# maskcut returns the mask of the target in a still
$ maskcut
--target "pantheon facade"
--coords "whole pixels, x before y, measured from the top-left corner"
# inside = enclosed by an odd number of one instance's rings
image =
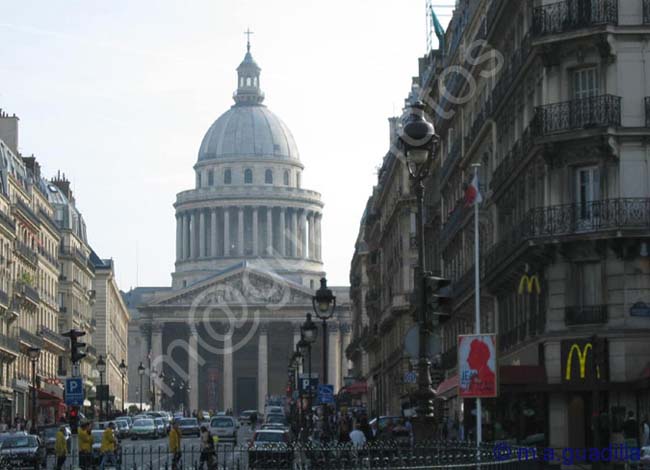
[[[147,288],[146,295],[139,295],[138,320],[142,338],[135,347],[147,370],[148,383],[156,407],[225,410],[263,409],[268,397],[287,396],[287,366],[300,336],[300,325],[305,319],[305,313],[312,310],[311,299],[325,273],[322,260],[321,233],[323,203],[319,193],[301,187],[303,167],[295,141],[288,127],[264,105],[264,95],[260,87],[260,68],[252,57],[249,43],[244,60],[237,69],[237,89],[233,96],[235,103],[212,124],[202,141],[195,166],[195,188],[178,193],[176,200],[176,259],[171,288]],[[339,388],[348,369],[344,352],[350,339],[348,287],[332,288],[339,304],[334,316],[328,323],[328,382]],[[320,340],[312,350],[312,371],[320,374]]]

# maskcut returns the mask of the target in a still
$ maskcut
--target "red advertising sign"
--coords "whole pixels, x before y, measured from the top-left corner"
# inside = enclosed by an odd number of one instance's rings
[[[498,392],[497,379],[496,336],[491,334],[483,335],[459,335],[458,340],[459,389],[459,396],[465,398],[475,398],[496,397]]]

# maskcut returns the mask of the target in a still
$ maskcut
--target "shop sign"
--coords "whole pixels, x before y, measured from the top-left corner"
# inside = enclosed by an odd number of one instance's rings
[[[459,396],[463,398],[473,398],[496,397],[498,393],[497,378],[496,335],[490,334],[483,335],[459,335],[458,340],[459,387]]]
[[[520,279],[518,289],[518,294],[523,295],[524,293],[531,294],[536,293],[534,294],[541,295],[541,286],[539,277],[535,274],[529,276],[526,272]]]
[[[608,367],[608,355],[606,345],[606,340],[601,338],[592,338],[590,339],[585,339],[565,340],[561,342],[561,349],[562,381],[566,383],[574,383],[591,384],[607,380]]]
[[[635,302],[630,309],[630,315],[638,317],[650,317],[650,307],[644,302]]]

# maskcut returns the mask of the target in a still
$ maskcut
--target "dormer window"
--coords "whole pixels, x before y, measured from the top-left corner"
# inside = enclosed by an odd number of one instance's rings
[[[228,185],[232,183],[232,175],[231,168],[230,170],[229,168],[224,171],[224,184]]]
[[[244,183],[247,184],[252,184],[253,180],[253,173],[251,169],[246,169],[244,173]]]
[[[266,169],[265,174],[265,184],[273,184],[273,173],[271,169]]]

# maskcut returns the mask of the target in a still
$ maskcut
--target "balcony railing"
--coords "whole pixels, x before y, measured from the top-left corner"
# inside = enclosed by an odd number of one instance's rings
[[[16,252],[29,262],[36,266],[37,263],[37,254],[33,249],[23,242],[19,240],[15,240]]]
[[[510,95],[510,90],[517,77],[525,64],[529,59],[531,55],[531,38],[529,33],[522,40],[518,49],[504,62],[504,69],[499,78],[497,83],[492,91],[492,97],[493,109],[496,110],[504,99]]]
[[[17,292],[21,295],[26,299],[36,305],[38,305],[40,301],[40,297],[36,289],[30,285],[21,281],[17,281],[16,286]]]
[[[5,307],[3,308],[8,308],[10,303],[8,294],[4,290],[0,289],[0,306]]]
[[[40,331],[42,338],[57,346],[62,349],[67,349],[69,344],[69,340],[63,337],[53,330],[44,326],[41,326]]]
[[[605,24],[618,25],[618,0],[566,0],[555,3],[540,6],[535,8],[533,14],[533,33],[535,37],[540,37],[583,29]]]
[[[578,325],[601,324],[607,323],[608,317],[608,312],[607,305],[597,305],[595,306],[573,306],[565,308],[565,324],[568,326]]]
[[[447,241],[455,234],[462,224],[463,220],[469,209],[466,204],[464,198],[462,198],[455,203],[455,206],[446,222],[443,226],[440,233],[440,238],[441,246],[444,247],[447,245]]]
[[[644,231],[650,229],[650,198],[619,198],[572,204],[533,208],[524,216],[521,222],[512,229],[494,245],[485,256],[485,265],[482,269],[482,274],[498,272],[501,265],[525,243],[531,240],[554,239],[559,237],[577,235],[583,237],[588,234],[592,234],[600,232],[630,230],[640,230]]]
[[[58,266],[58,262],[57,258],[50,253],[44,248],[43,247],[39,247],[38,252],[42,257],[49,261],[52,265],[57,266]]]
[[[550,134],[583,129],[607,127],[621,127],[621,97],[610,95],[601,95],[537,107],[534,128],[535,136],[546,136]]]
[[[483,105],[480,111],[475,118],[469,132],[465,139],[465,148],[467,152],[480,132],[483,126],[488,119],[492,114],[492,105],[493,101],[490,97]]]
[[[534,144],[531,131],[529,126],[523,133],[520,139],[515,144],[506,156],[498,165],[490,181],[490,188],[494,191],[501,187],[508,178],[513,175],[514,172],[521,163],[529,154]]]
[[[459,137],[452,145],[451,149],[444,162],[441,169],[440,178],[441,181],[445,181],[447,177],[451,172],[453,168],[460,159],[461,155],[461,140]]]
[[[36,347],[43,348],[43,341],[41,337],[23,328],[19,328],[19,332],[18,337],[20,341],[32,347]]]
[[[17,356],[20,350],[19,347],[19,342],[14,338],[4,334],[0,333],[0,347],[6,351],[10,352]]]
[[[39,219],[35,212],[25,203],[21,199],[17,199],[14,205],[14,210],[18,210],[23,213],[22,217],[26,219],[31,223],[37,227],[40,223]]]
[[[81,249],[64,246],[61,246],[59,252],[60,256],[72,257],[74,259],[81,265],[87,268],[87,258]]]
[[[4,212],[0,211],[0,224],[7,228],[10,232],[15,233],[15,223],[11,217],[4,213]]]
[[[647,25],[648,24],[650,24],[650,0],[643,0],[643,23]]]

